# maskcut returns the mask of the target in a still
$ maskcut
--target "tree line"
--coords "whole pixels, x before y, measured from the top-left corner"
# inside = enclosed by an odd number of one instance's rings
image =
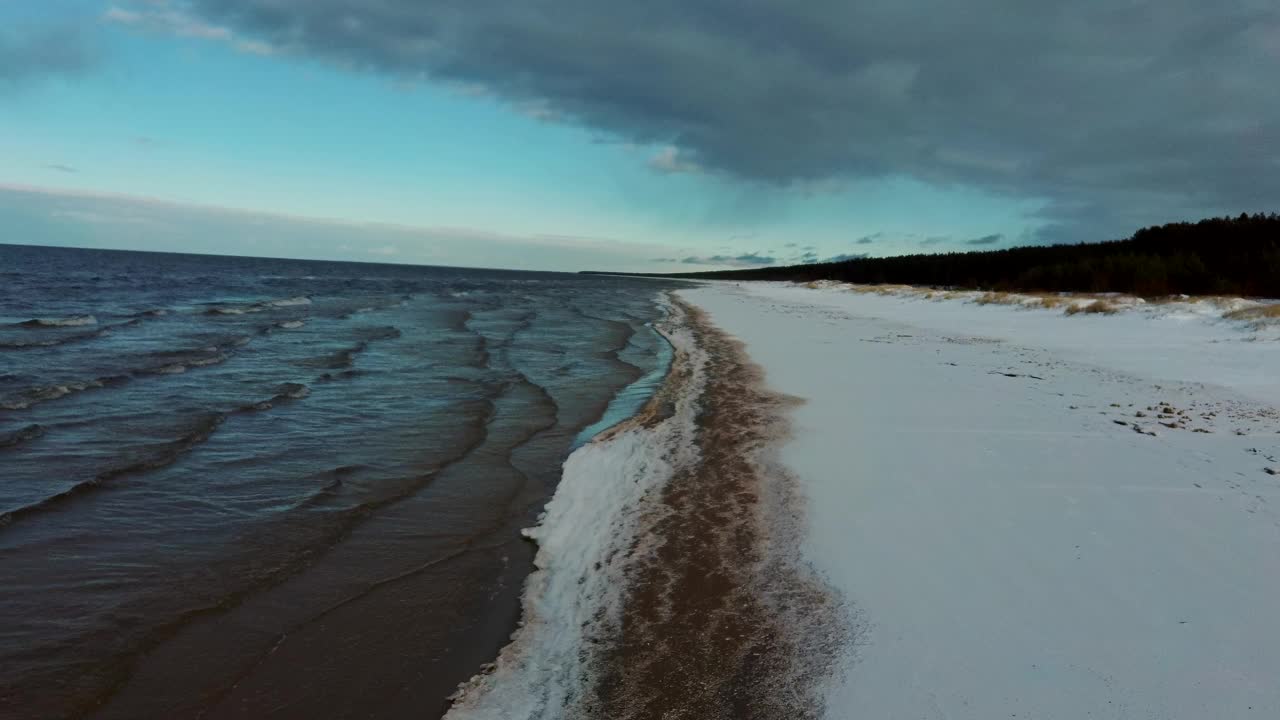
[[[1067,245],[1029,246],[998,250],[855,259],[835,262],[726,271],[682,273],[671,276],[710,279],[810,281],[829,280],[863,284],[902,284],[954,288],[1017,291],[1121,292],[1144,296],[1225,294],[1266,297],[1280,297],[1280,215],[1259,213],[1145,227],[1124,240]]]

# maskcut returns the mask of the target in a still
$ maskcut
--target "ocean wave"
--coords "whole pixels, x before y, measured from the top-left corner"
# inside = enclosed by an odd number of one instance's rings
[[[4,528],[15,522],[37,514],[55,509],[63,503],[97,489],[102,485],[102,481],[96,478],[92,478],[75,484],[66,490],[33,503],[0,513],[0,528]]]
[[[192,354],[179,361],[167,362],[143,369],[137,372],[148,374],[165,375],[182,374],[193,368],[212,366],[226,361],[230,357],[227,353],[215,350],[211,352],[202,354]]]
[[[9,410],[24,410],[36,404],[56,399],[79,392],[105,387],[107,383],[102,378],[93,380],[36,386],[0,400],[0,409]]]
[[[312,304],[312,300],[306,296],[297,296],[289,298],[267,301],[262,304],[268,307],[282,307],[303,306]]]
[[[284,383],[276,388],[272,398],[254,403],[244,405],[237,409],[238,412],[249,412],[269,410],[281,403],[306,398],[310,393],[310,388],[300,383]]]
[[[140,319],[135,319],[104,326],[90,331],[59,334],[50,336],[42,333],[12,340],[0,340],[0,349],[11,350],[51,347],[93,339],[112,332],[121,328],[134,326],[140,323]]]
[[[342,379],[347,379],[360,376],[362,374],[361,371],[354,369],[348,369],[343,371],[334,373],[326,372],[317,377],[317,382],[329,382]]]
[[[640,414],[574,451],[564,464],[563,476],[538,525],[523,534],[538,544],[535,569],[526,582],[521,625],[489,670],[460,687],[447,718],[454,720],[504,720],[583,717],[592,701],[595,674],[593,646],[609,636],[620,620],[626,584],[624,571],[635,557],[651,551],[641,530],[651,520],[656,496],[678,467],[696,463],[697,406],[704,380],[705,357],[683,325],[679,308],[671,305],[664,331],[677,352],[676,364],[667,378],[681,387],[668,386]]]
[[[195,447],[208,440],[232,413],[214,411],[199,414],[191,423],[187,432],[173,440],[149,447],[141,457],[119,464],[97,473],[94,477],[79,482],[65,490],[28,505],[0,514],[0,527],[4,527],[24,516],[52,509],[69,500],[100,488],[109,481],[127,475],[137,474],[165,467],[172,464]],[[242,406],[232,412],[251,412],[268,410],[281,403],[306,398],[310,393],[310,388],[301,383],[288,382],[276,387],[271,399]],[[45,432],[44,426],[33,424],[14,432],[0,437],[0,449],[14,446],[42,436]],[[95,381],[94,387],[105,386],[111,377]],[[58,391],[67,390],[66,386],[56,386]],[[56,395],[50,390],[50,398]]]
[[[78,315],[61,318],[36,318],[21,322],[15,324],[18,326],[28,328],[45,328],[76,327],[94,325],[98,322],[96,317],[92,315]]]
[[[178,375],[192,369],[206,367],[222,363],[229,359],[234,349],[249,342],[249,336],[235,336],[221,341],[217,344],[194,349],[154,352],[145,357],[151,362],[142,366],[124,370],[119,374],[86,380],[64,382],[32,387],[0,399],[0,410],[25,410],[34,405],[68,396],[78,392],[120,385],[134,377],[142,377],[150,375]]]
[[[139,458],[111,467],[58,493],[46,497],[38,501],[0,514],[0,529],[29,516],[57,509],[69,501],[104,487],[111,481],[127,475],[142,473],[171,465],[193,448],[206,441],[226,419],[226,413],[215,412],[204,414],[196,418],[188,432],[176,439],[150,448],[148,453]]]
[[[208,440],[227,418],[227,413],[211,412],[198,417],[188,432],[176,439],[156,447],[152,453],[138,460],[111,468],[99,473],[95,479],[105,481],[123,476],[161,468],[169,465],[198,445]]]
[[[203,315],[239,315],[262,312],[273,309],[312,305],[312,299],[306,296],[298,296],[289,298],[257,301],[251,303],[215,305],[204,310]]]
[[[292,509],[297,510],[315,507],[333,499],[342,489],[346,480],[352,476],[366,469],[364,465],[348,465],[338,467],[318,473],[310,478],[323,483],[308,495],[295,503]]]
[[[402,334],[401,330],[393,326],[383,326],[379,327],[364,327],[355,329],[355,336],[364,341],[373,341],[400,338]]]
[[[388,300],[384,299],[368,299],[360,300],[361,305],[341,307],[335,311],[334,318],[341,320],[348,320],[357,315],[363,315],[367,313],[376,313],[376,311],[392,309],[392,307],[400,307],[404,305],[404,300]],[[366,306],[366,302],[372,303]]]
[[[211,344],[202,347],[176,350],[155,351],[145,357],[150,361],[146,366],[129,371],[134,375],[170,375],[184,373],[191,369],[218,365],[228,360],[237,348],[242,347],[251,341],[251,335],[237,335],[222,338]]]
[[[10,340],[0,340],[0,349],[9,350],[21,350],[26,349],[52,347],[76,341],[89,339],[99,336],[99,331],[87,333],[80,333],[51,337]]]
[[[360,353],[366,350],[368,346],[368,342],[360,342],[353,346],[336,351],[326,355],[299,361],[300,366],[322,369],[339,369],[351,367],[354,363],[354,358]]]
[[[222,315],[240,315],[253,312],[260,312],[262,309],[255,309],[254,306],[217,306],[206,309],[203,314],[215,316]]]
[[[306,385],[299,383],[284,383],[276,388],[276,397],[282,399],[301,399],[306,397],[310,394],[310,390]]]
[[[298,366],[329,370],[337,370],[353,367],[356,356],[366,351],[371,343],[376,341],[399,338],[402,334],[398,328],[387,326],[357,328],[354,333],[355,337],[360,338],[359,342],[351,346],[320,356],[297,361]],[[331,379],[327,374],[321,379]]]
[[[17,430],[0,436],[0,449],[15,447],[29,441],[40,437],[45,434],[45,428],[38,424],[32,424]]]

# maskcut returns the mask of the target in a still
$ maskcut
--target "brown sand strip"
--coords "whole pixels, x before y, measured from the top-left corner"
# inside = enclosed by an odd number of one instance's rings
[[[795,481],[770,460],[770,451],[786,434],[785,412],[796,401],[765,389],[760,369],[749,362],[740,344],[714,327],[702,312],[675,299],[699,347],[706,353],[704,390],[700,401],[695,438],[699,459],[677,469],[650,516],[649,529],[639,538],[626,575],[628,592],[620,622],[596,649],[597,687],[580,700],[579,715],[617,720],[696,718],[700,720],[733,719],[815,718],[821,716],[821,686],[831,677],[849,633],[840,599],[797,559],[800,506]],[[677,376],[668,385],[686,385]]]

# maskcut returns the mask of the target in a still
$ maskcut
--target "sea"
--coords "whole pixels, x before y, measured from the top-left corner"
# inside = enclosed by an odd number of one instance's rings
[[[621,277],[0,245],[0,718],[190,718],[439,717],[455,689],[497,655],[521,620],[521,591],[538,549],[520,533],[533,525],[556,488],[568,453],[637,412],[664,381],[673,349],[653,327],[663,314],[661,297],[674,283]]]

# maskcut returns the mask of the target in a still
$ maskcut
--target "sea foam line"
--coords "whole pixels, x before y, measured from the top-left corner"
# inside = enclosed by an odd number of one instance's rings
[[[705,357],[684,323],[684,314],[678,305],[663,301],[667,317],[656,326],[675,350],[667,381],[639,414],[574,451],[565,463],[560,482],[538,525],[524,534],[539,545],[534,571],[525,583],[522,623],[493,665],[460,687],[447,718],[459,720],[575,718],[589,716],[594,703],[596,646],[618,623],[626,593],[625,572],[633,558],[648,551],[642,537],[657,507],[656,497],[677,468],[697,463],[695,420],[704,377]]]

